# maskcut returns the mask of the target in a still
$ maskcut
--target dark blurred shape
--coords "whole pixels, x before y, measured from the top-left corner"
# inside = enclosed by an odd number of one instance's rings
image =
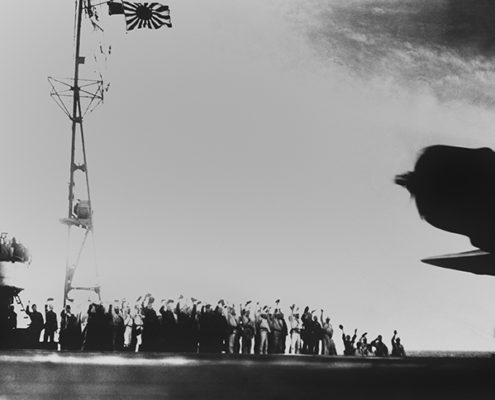
[[[396,176],[395,182],[400,185],[406,187],[414,198],[420,215],[430,224],[440,229],[464,235],[469,237],[473,245],[488,252],[495,252],[495,153],[489,148],[472,149],[442,145],[436,145],[425,148],[416,163],[414,171]]]
[[[470,251],[452,254],[448,254],[426,258],[421,260],[424,263],[443,268],[444,268],[473,273],[479,275],[486,275],[495,276],[495,255],[491,253],[480,250]]]

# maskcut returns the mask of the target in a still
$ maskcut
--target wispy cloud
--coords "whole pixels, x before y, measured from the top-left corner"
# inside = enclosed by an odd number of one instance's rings
[[[353,0],[344,2],[340,0],[317,0],[300,15],[305,21],[308,36],[321,54],[348,69],[354,74],[364,78],[380,75],[396,81],[403,85],[416,86],[427,85],[442,101],[467,100],[476,104],[491,107],[495,105],[495,68],[492,63],[495,48],[495,2],[484,0],[405,0],[401,1],[383,0]]]

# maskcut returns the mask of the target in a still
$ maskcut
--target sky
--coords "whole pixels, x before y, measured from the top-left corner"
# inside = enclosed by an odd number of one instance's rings
[[[88,61],[81,68],[81,76],[97,80],[100,72],[110,87],[103,104],[85,117],[85,133],[94,217],[94,240],[84,261],[87,269],[94,265],[94,252],[105,301],[152,292],[158,300],[184,294],[215,303],[220,297],[236,304],[250,300],[270,304],[279,297],[286,310],[290,304],[325,310],[334,324],[387,337],[397,328],[407,350],[495,350],[494,278],[436,268],[419,262],[424,257],[472,249],[467,238],[438,230],[421,220],[407,191],[393,184],[394,175],[412,169],[421,148],[436,143],[473,147],[494,147],[495,105],[495,70],[492,65],[495,9],[488,1],[408,0],[315,0],[169,1],[173,28],[125,32],[124,16],[108,16],[105,6],[98,9],[104,33],[84,30],[81,51]],[[5,3],[1,16],[0,114],[2,187],[1,227],[30,248],[33,258],[22,297],[40,303],[50,296],[61,302],[67,252],[67,230],[58,220],[66,216],[70,157],[70,121],[50,98],[47,77],[71,77],[73,66],[74,2],[58,0],[49,2]],[[98,50],[100,44],[112,53],[105,58]]]

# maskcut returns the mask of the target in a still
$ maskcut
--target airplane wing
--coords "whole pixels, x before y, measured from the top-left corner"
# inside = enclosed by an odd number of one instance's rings
[[[439,267],[473,273],[480,275],[488,275],[495,276],[495,255],[481,250],[474,250],[465,252],[449,254],[431,257],[421,260],[422,262]]]

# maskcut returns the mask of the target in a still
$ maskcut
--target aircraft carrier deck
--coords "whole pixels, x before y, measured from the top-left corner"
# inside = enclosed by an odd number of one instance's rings
[[[258,356],[195,354],[118,354],[64,353],[37,351],[14,351],[0,353],[0,400],[21,399],[185,399],[191,400],[253,399],[320,399],[324,398],[367,399],[494,399],[495,358],[487,357],[411,357],[403,359],[387,359],[348,357],[289,356]]]

